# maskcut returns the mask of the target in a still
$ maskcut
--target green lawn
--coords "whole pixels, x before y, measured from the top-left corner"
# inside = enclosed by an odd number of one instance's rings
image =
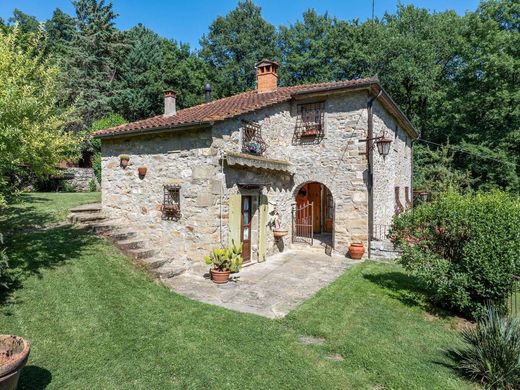
[[[13,266],[20,270],[20,282],[0,308],[0,330],[26,337],[32,342],[31,356],[21,379],[21,388],[120,389],[202,388],[401,389],[459,389],[473,387],[456,376],[443,352],[458,342],[451,318],[436,318],[423,310],[414,281],[404,275],[398,266],[368,262],[353,268],[284,319],[271,320],[253,315],[242,314],[187,299],[159,285],[106,242],[81,229],[70,226],[58,226],[47,230],[23,232],[8,236],[8,252]],[[95,200],[84,194],[38,194],[25,197],[26,205],[9,209],[10,214],[29,209],[32,220],[52,220],[64,216],[66,207]],[[317,336],[325,339],[324,345],[304,345],[299,341],[302,335]],[[337,354],[344,358],[338,361],[328,358]]]

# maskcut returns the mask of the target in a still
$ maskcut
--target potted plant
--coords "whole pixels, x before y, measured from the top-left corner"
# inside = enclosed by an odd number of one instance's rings
[[[274,215],[269,223],[272,228],[273,235],[276,240],[280,239],[288,234],[288,230],[284,229],[281,228],[281,218],[279,213],[277,209],[276,208],[273,212]]]
[[[315,136],[319,134],[319,133],[318,129],[314,128],[308,128],[304,130],[302,134],[304,136]]]
[[[233,241],[231,246],[227,248],[221,248],[215,249],[209,254],[211,255],[205,257],[206,264],[211,265],[210,272],[212,281],[217,284],[223,284],[228,282],[230,273],[233,272],[238,272],[243,261],[242,254],[242,244],[236,246]]]
[[[349,249],[349,255],[351,259],[360,260],[363,256],[365,252],[364,244],[359,242],[355,242],[350,244]]]
[[[138,173],[140,177],[144,177],[146,175],[147,171],[147,167],[139,167],[138,169]]]
[[[11,335],[0,335],[0,389],[16,389],[19,377],[23,368],[27,362],[30,350],[30,344],[25,340],[23,338]]]
[[[128,165],[130,157],[127,155],[124,154],[119,156],[120,161],[120,165],[124,168],[126,168]]]

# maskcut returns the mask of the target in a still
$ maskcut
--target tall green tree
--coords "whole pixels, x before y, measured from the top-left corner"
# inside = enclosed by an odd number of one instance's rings
[[[0,34],[0,77],[2,84],[0,91],[0,204],[11,189],[9,183],[20,171],[29,169],[38,176],[43,176],[54,172],[57,163],[69,156],[75,151],[76,142],[70,133],[66,133],[64,129],[70,117],[70,110],[61,108],[58,103],[59,97],[58,68],[49,64],[42,54],[37,39],[28,42],[29,46],[21,46],[19,34],[23,34],[17,27],[9,32]]]
[[[53,13],[52,17],[45,23],[45,29],[47,33],[47,51],[50,56],[60,61],[69,56],[72,49],[72,43],[75,41],[77,32],[76,27],[76,22],[74,18],[57,8]]]
[[[161,93],[163,89],[163,81],[162,64],[163,60],[162,45],[163,39],[153,32],[142,25],[138,25],[124,33],[125,41],[129,45],[119,69],[119,79],[117,83],[117,92],[114,97],[113,102],[114,110],[129,120],[141,119],[159,114],[161,109]]]
[[[76,102],[79,124],[83,129],[88,128],[93,121],[104,116],[112,111],[112,100],[115,88],[115,82],[119,76],[118,72],[119,64],[124,46],[120,32],[115,28],[114,21],[117,16],[110,2],[105,4],[105,0],[77,0],[73,2],[76,10],[76,26],[78,33],[74,36],[70,57],[65,60],[64,82],[67,99],[67,103]]]
[[[208,34],[203,36],[200,42],[201,46],[200,54],[210,68],[215,89],[215,94],[220,97],[232,95],[255,87],[255,71],[254,66],[256,62],[265,57],[272,59],[278,58],[278,51],[276,45],[276,34],[275,27],[266,21],[261,14],[261,8],[249,0],[239,2],[237,7],[225,16],[220,16],[210,25]]]

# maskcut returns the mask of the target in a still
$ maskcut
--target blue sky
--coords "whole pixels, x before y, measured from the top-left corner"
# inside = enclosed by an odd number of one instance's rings
[[[209,25],[216,16],[224,15],[237,6],[238,0],[192,0],[188,1],[178,0],[113,0],[114,7],[119,16],[116,23],[120,29],[127,29],[141,22],[162,36],[189,43],[191,47],[197,48],[199,39],[207,30]],[[372,0],[256,0],[255,3],[261,6],[264,18],[276,26],[293,23],[299,19],[304,11],[310,8],[314,8],[320,13],[326,12],[339,18],[348,20],[358,18],[363,21],[370,17]],[[70,0],[0,0],[0,17],[7,19],[12,15],[13,9],[17,8],[42,20],[48,19],[55,8],[59,8],[71,15],[74,11]],[[412,4],[435,11],[443,11],[449,9],[453,9],[460,14],[477,9],[479,0],[400,0],[404,4]],[[377,16],[382,16],[385,11],[395,12],[398,0],[375,0],[375,12]]]

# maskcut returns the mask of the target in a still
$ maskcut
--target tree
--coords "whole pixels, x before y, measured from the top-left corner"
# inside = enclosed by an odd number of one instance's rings
[[[114,84],[118,76],[117,71],[121,57],[121,53],[124,47],[120,34],[113,24],[117,15],[113,10],[112,3],[105,4],[104,0],[75,0],[74,4],[76,9],[76,24],[78,32],[74,38],[70,57],[65,60],[63,76],[67,103],[76,102],[79,123],[82,128],[88,128],[93,121],[107,114],[112,111],[112,99],[114,95]]]
[[[13,16],[9,18],[9,23],[12,25],[16,25],[19,29],[21,34],[36,33],[40,30],[40,24],[35,16],[29,15],[18,9],[13,10]]]
[[[58,103],[59,90],[58,75],[59,70],[43,58],[36,39],[29,41],[30,48],[20,47],[20,30],[15,27],[12,31],[0,34],[0,77],[2,84],[0,91],[0,202],[10,191],[8,184],[11,178],[26,167],[39,177],[53,173],[57,164],[74,152],[76,144],[74,138],[63,130],[70,117],[70,111],[60,107]]]
[[[334,81],[335,75],[335,68],[333,64],[336,59],[331,51],[332,47],[332,38],[333,32],[336,27],[336,20],[331,18],[327,15],[318,15],[313,9],[306,11],[303,15],[303,22],[299,21],[288,27],[280,26],[279,43],[282,59],[280,75],[284,84],[291,85],[305,83],[329,81]]]
[[[117,85],[117,93],[114,97],[114,110],[131,121],[153,116],[161,113],[161,93],[164,88],[162,66],[163,59],[162,46],[162,38],[142,25],[138,25],[124,33],[125,39],[129,46],[119,70],[120,76]]]
[[[210,25],[208,34],[203,36],[200,42],[201,46],[201,56],[211,69],[213,83],[216,87],[215,91],[217,96],[221,97],[228,96],[254,88],[256,79],[254,66],[256,62],[263,58],[275,59],[279,56],[276,44],[276,32],[274,26],[265,21],[261,15],[261,8],[249,0],[239,2],[237,7],[224,17],[219,17]]]
[[[65,13],[59,9],[56,9],[53,13],[52,17],[45,24],[45,29],[47,33],[47,50],[49,55],[60,61],[70,54],[72,42],[76,39],[76,22],[73,17]]]
[[[210,80],[209,69],[205,62],[195,54],[190,51],[189,45],[185,44],[178,44],[174,41],[170,40],[164,40],[162,45],[163,49],[163,58],[162,69],[164,89],[173,89],[177,91],[177,103],[180,108],[185,108],[204,102],[204,85]]]

